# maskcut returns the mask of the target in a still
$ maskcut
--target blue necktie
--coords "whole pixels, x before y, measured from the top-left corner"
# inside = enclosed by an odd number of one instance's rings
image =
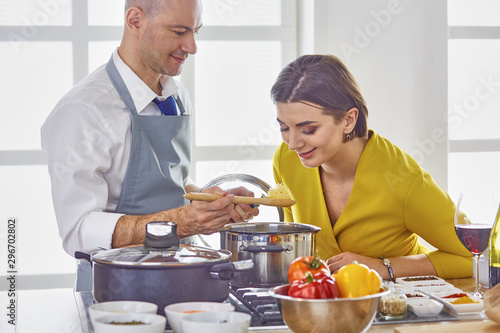
[[[160,110],[163,115],[177,115],[176,103],[172,95],[165,100],[166,101],[160,102],[156,97],[152,102],[156,103]]]

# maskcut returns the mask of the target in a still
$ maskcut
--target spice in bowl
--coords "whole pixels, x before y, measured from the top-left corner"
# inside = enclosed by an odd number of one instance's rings
[[[451,302],[451,303],[456,305],[460,304],[464,304],[479,303],[471,299],[469,296],[465,295]]]
[[[423,281],[436,280],[440,280],[437,277],[433,276],[423,276],[419,277],[409,277],[402,279],[402,280],[406,282]]]
[[[380,315],[386,319],[401,318],[406,314],[407,310],[407,304],[406,299],[388,296],[389,297],[383,298],[380,302],[379,307],[379,311]]]
[[[466,296],[468,296],[464,293],[454,293],[456,294],[452,294],[447,296],[442,297],[443,299],[450,298],[458,298]]]
[[[406,314],[407,310],[407,298],[404,289],[398,286],[393,286],[390,288],[391,292],[380,300],[379,307],[378,311],[381,319],[389,320],[394,319],[399,319],[403,318]]]
[[[133,320],[134,321],[125,322],[121,322],[113,321],[109,322],[109,324],[116,325],[145,325],[146,323],[141,321],[137,321]]]

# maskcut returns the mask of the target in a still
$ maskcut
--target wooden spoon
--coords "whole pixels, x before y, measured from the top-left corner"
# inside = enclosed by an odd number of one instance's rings
[[[262,198],[250,197],[238,196],[234,196],[232,203],[237,204],[243,203],[246,204],[259,204],[268,206],[283,207],[288,207],[294,205],[295,201],[291,199],[284,199]],[[189,192],[184,195],[185,198],[191,201],[214,201],[218,199],[223,197],[222,195],[206,193],[199,193]]]

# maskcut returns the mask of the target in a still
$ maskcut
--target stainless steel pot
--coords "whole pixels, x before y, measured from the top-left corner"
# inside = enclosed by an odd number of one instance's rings
[[[87,259],[93,267],[93,290],[94,298],[99,302],[106,301],[129,300],[153,302],[158,305],[158,313],[164,314],[164,307],[169,304],[190,301],[209,301],[222,302],[226,300],[229,294],[229,282],[233,277],[236,271],[249,269],[254,265],[250,260],[230,263],[231,252],[224,250],[217,250],[185,244],[179,244],[176,231],[177,224],[171,222],[150,222],[146,227],[147,231],[143,246],[105,250],[78,252],[74,253],[77,259]]]
[[[253,223],[238,223],[226,225],[220,232],[221,236],[221,248],[230,251],[232,255],[232,261],[252,259],[254,264],[253,268],[244,272],[237,272],[229,283],[233,286],[240,287],[261,287],[266,288],[282,284],[288,283],[288,267],[295,258],[302,256],[310,256],[315,255],[316,244],[315,237],[320,228],[315,226],[298,223],[268,222],[257,222]]]

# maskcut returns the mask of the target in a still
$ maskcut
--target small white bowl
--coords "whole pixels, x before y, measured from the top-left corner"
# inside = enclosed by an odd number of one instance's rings
[[[147,313],[156,314],[158,309],[157,305],[153,303],[137,301],[110,301],[108,302],[104,302],[93,304],[89,306],[89,314],[92,321],[100,317],[112,314],[129,313]]]
[[[407,301],[409,309],[412,311],[419,317],[435,316],[440,313],[443,307],[443,304],[434,300],[426,298],[422,298],[416,297],[418,298],[408,299]]]
[[[118,314],[111,314],[97,318],[93,321],[94,332],[97,333],[162,333],[165,331],[166,323],[166,318],[157,314],[141,313],[122,313]],[[126,324],[132,322],[141,322],[144,324]],[[118,323],[125,323],[123,324],[116,324]]]
[[[228,303],[210,302],[182,302],[168,305],[164,308],[164,311],[168,321],[168,325],[177,333],[183,333],[181,322],[181,318],[188,315],[195,313],[214,312],[230,312],[234,311],[234,306]]]
[[[248,332],[251,320],[251,316],[247,313],[235,312],[209,312],[205,313],[196,313],[185,316],[181,319],[181,322],[183,333],[244,333]]]

